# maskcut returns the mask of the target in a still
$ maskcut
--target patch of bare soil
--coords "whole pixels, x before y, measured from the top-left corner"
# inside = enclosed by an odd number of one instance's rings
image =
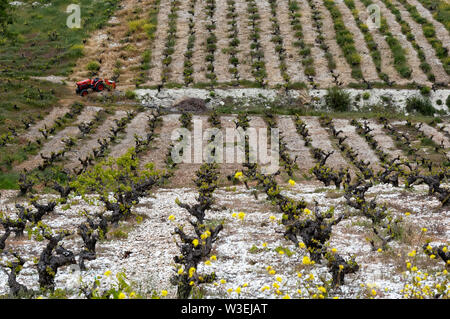
[[[184,158],[186,162],[180,163],[177,167],[175,174],[172,178],[170,183],[170,187],[195,187],[194,180],[196,177],[196,172],[205,161],[207,154],[205,151],[208,142],[205,137],[205,130],[211,127],[208,121],[208,116],[193,115],[192,119],[191,138],[191,157],[185,156]]]
[[[41,154],[48,157],[52,152],[56,153],[64,148],[64,144],[62,141],[63,139],[73,137],[75,138],[80,132],[78,125],[84,122],[88,122],[94,119],[95,114],[102,108],[98,107],[88,106],[83,109],[82,113],[78,116],[76,121],[72,125],[65,128],[53,136],[49,136],[48,140],[43,146],[38,155],[36,155],[29,159],[23,162],[16,167],[17,170],[21,170],[26,169],[29,171],[37,167],[44,162],[40,155]]]
[[[207,22],[206,11],[206,1],[197,1],[194,10],[195,14],[194,15],[195,24],[194,31],[196,36],[194,46],[194,53],[191,62],[193,63],[194,73],[193,72],[194,83],[207,82],[206,75],[206,65],[205,61],[206,53],[206,40],[208,36],[208,31],[205,26]]]
[[[343,136],[348,136],[344,143],[348,144],[352,148],[358,153],[358,159],[366,162],[370,162],[370,166],[375,172],[381,169],[380,165],[378,158],[374,152],[363,138],[356,133],[355,127],[350,124],[348,119],[333,119],[333,122],[337,130],[343,130]]]
[[[425,8],[420,2],[421,1],[413,0],[408,0],[409,3],[417,8],[417,10],[421,16],[427,19],[428,21],[432,23],[434,27],[436,32],[436,36],[442,43],[445,48],[450,52],[450,37],[449,33],[443,24],[436,20],[428,9]]]
[[[319,10],[323,19],[323,27],[325,42],[328,47],[328,52],[332,54],[334,59],[336,63],[336,70],[339,75],[339,80],[345,85],[346,85],[354,81],[351,75],[351,68],[348,64],[343,55],[342,51],[340,47],[336,41],[336,34],[334,28],[334,24],[330,14],[328,10],[323,5],[322,1],[314,0],[315,5]]]
[[[426,75],[423,72],[420,67],[421,62],[418,57],[417,53],[411,44],[401,32],[401,27],[396,20],[395,16],[392,13],[384,4],[381,0],[374,0],[373,3],[379,6],[382,14],[386,19],[387,24],[391,33],[395,36],[405,50],[405,54],[409,65],[412,71],[411,78],[415,80],[416,82],[421,84],[430,85]]]
[[[69,111],[68,107],[62,106],[64,107],[57,107],[53,108],[49,114],[42,120],[33,125],[31,125],[29,129],[20,136],[29,141],[34,141],[42,136],[39,130],[45,128],[45,127],[49,128],[53,126],[55,122],[58,118],[63,116]]]
[[[232,81],[233,77],[229,70],[230,66],[229,59],[229,55],[224,51],[228,48],[228,44],[231,39],[229,38],[228,31],[231,27],[228,23],[227,16],[227,1],[216,1],[216,8],[214,14],[214,20],[217,26],[214,32],[217,38],[217,49],[215,53],[214,71],[217,76],[217,81],[220,83],[228,83]]]
[[[180,1],[179,11],[177,11],[178,18],[177,19],[177,25],[176,40],[174,50],[175,50],[172,56],[171,69],[169,76],[169,82],[174,83],[184,83],[184,78],[183,74],[184,68],[184,59],[185,61],[184,53],[186,52],[189,34],[189,19],[191,15],[189,14],[188,10],[190,6],[190,1],[184,0],[186,1]]]
[[[395,82],[400,85],[404,85],[410,82],[406,79],[403,79],[398,73],[394,67],[394,62],[391,50],[384,37],[377,28],[369,28],[371,34],[374,40],[377,45],[377,48],[380,53],[381,57],[381,72],[382,72],[388,75],[390,80]],[[359,16],[362,21],[367,21],[369,14],[367,9],[364,5],[360,0],[356,0],[354,1],[356,9],[359,11]]]
[[[392,138],[385,133],[383,129],[383,126],[379,124],[374,120],[368,120],[368,126],[374,130],[370,133],[374,136],[374,138],[382,148],[384,152],[388,153],[391,157],[391,158],[395,158],[400,155],[400,159],[407,159],[401,150],[396,147],[394,142]]]
[[[301,9],[300,10],[301,15],[300,19],[302,27],[304,40],[306,44],[311,47],[311,55],[314,59],[314,66],[316,73],[314,78],[316,83],[318,83],[319,87],[328,87],[334,82],[328,68],[328,63],[325,57],[325,52],[321,49],[319,44],[315,41],[318,35],[313,25],[311,9],[307,1],[299,1],[298,3]]]
[[[161,0],[158,14],[157,19],[158,23],[158,27],[154,35],[155,36],[151,50],[152,51],[151,66],[149,73],[149,81],[145,84],[152,86],[157,85],[161,83],[162,71],[163,66],[162,61],[164,59],[163,54],[166,42],[166,38],[168,34],[169,25],[168,27],[170,8],[170,0]]]
[[[275,44],[271,41],[272,35],[272,28],[270,6],[267,1],[256,1],[258,12],[261,18],[259,26],[260,30],[260,37],[259,41],[263,44],[262,47],[267,75],[267,82],[269,86],[274,86],[278,84],[283,83],[283,79],[280,72],[278,55],[275,50]]]
[[[308,147],[304,145],[304,141],[300,135],[296,132],[296,128],[291,116],[279,116],[278,121],[278,126],[280,130],[280,135],[284,136],[284,140],[287,144],[287,148],[289,149],[291,158],[298,156],[297,163],[301,174],[308,174],[310,169],[315,165],[315,161],[312,157]]]
[[[66,153],[67,162],[64,166],[73,172],[73,169],[82,167],[80,162],[79,162],[78,158],[84,159],[92,154],[92,150],[100,146],[98,140],[106,139],[109,136],[111,128],[116,127],[114,120],[118,120],[126,116],[126,112],[119,110],[112,115],[107,118],[96,130],[94,134],[90,135],[87,140],[82,140],[78,141],[77,145],[71,149],[68,153]]]
[[[176,129],[180,127],[179,114],[170,114],[162,116],[162,122],[161,126],[156,129],[157,136],[153,142],[151,142],[149,151],[141,157],[140,162],[142,166],[148,163],[153,163],[156,170],[162,170],[166,167],[164,161],[168,152],[169,146],[172,142],[172,134]]]
[[[207,109],[205,100],[198,98],[187,98],[175,104],[172,108],[172,110],[175,110],[179,112],[204,113]]]
[[[344,168],[349,167],[350,171],[355,171],[346,161],[342,156],[338,150],[334,148],[329,138],[329,134],[325,129],[321,127],[319,122],[317,118],[313,117],[302,117],[303,122],[304,121],[311,136],[312,141],[311,143],[313,147],[319,148],[326,152],[335,151],[327,160],[326,164],[334,169]]]
[[[335,3],[342,15],[343,20],[346,28],[352,33],[354,40],[356,49],[361,57],[361,69],[364,79],[370,82],[380,81],[379,80],[375,65],[370,55],[370,52],[368,48],[363,35],[361,31],[357,25],[351,12],[345,3],[341,0],[337,0]]]
[[[238,13],[237,22],[239,44],[237,57],[240,63],[238,69],[241,80],[242,79],[253,81],[255,80],[252,73],[249,41],[250,43],[250,32],[251,28],[248,23],[248,16],[245,1],[236,1],[235,5],[236,7],[236,12]]]
[[[145,137],[146,132],[148,128],[148,117],[152,115],[152,111],[147,111],[145,112],[141,112],[135,116],[132,120],[127,126],[125,132],[125,137],[116,145],[112,147],[109,156],[116,158],[121,156],[127,152],[130,147],[135,147],[135,140],[134,136],[135,134],[141,137]]]
[[[422,26],[415,21],[411,16],[409,12],[404,8],[402,4],[395,0],[391,1],[398,9],[401,13],[403,20],[408,23],[411,28],[417,42],[419,43],[423,50],[426,58],[426,61],[430,61],[430,65],[433,73],[440,82],[449,83],[449,77],[445,71],[440,60],[437,57],[433,48],[425,37],[423,33]]]
[[[289,14],[288,3],[284,1],[279,1],[277,4],[278,7],[277,12],[277,18],[279,23],[280,29],[280,34],[283,39],[283,46],[286,51],[286,56],[287,72],[292,82],[301,82],[308,83],[307,79],[304,73],[304,69],[301,63],[302,58],[299,54],[300,49],[295,47],[294,44],[296,40],[291,26]]]

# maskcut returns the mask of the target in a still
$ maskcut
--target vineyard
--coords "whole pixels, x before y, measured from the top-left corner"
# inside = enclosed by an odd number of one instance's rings
[[[450,122],[448,114],[450,106],[450,6],[437,0],[185,0],[116,0],[79,1],[82,11],[82,29],[65,28],[67,0],[10,2],[12,20],[5,22],[0,42],[0,298],[272,298],[353,299],[450,298]],[[93,77],[110,78],[118,84],[115,90],[91,93],[76,97],[74,82]],[[380,11],[379,27],[370,18],[374,4]]]

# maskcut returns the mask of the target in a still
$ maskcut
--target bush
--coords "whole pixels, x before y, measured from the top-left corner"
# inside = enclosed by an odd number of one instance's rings
[[[429,87],[425,86],[423,86],[420,90],[421,94],[427,96],[431,93],[431,89]]]
[[[448,95],[446,101],[446,105],[449,109],[450,107],[450,95]]]
[[[335,87],[327,89],[327,93],[324,98],[327,106],[336,111],[343,112],[348,111],[350,110],[351,102],[350,94],[336,87]]]
[[[69,51],[69,56],[71,57],[78,58],[83,56],[84,54],[84,45],[80,44],[76,44],[71,47]]]
[[[88,71],[94,72],[98,72],[100,69],[100,65],[96,61],[92,61],[88,63],[86,67]]]
[[[413,112],[419,113],[426,116],[433,116],[436,111],[432,105],[430,100],[428,98],[424,98],[415,96],[407,99],[406,105],[406,109],[409,113]]]
[[[364,100],[368,100],[370,97],[370,93],[368,92],[364,92],[362,96]]]
[[[127,99],[134,100],[136,98],[136,94],[135,92],[131,90],[127,90],[125,94],[125,96]]]

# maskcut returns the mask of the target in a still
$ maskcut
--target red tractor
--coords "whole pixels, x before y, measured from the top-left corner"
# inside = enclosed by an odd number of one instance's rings
[[[95,79],[87,79],[76,83],[77,85],[76,93],[82,96],[86,96],[88,93],[88,89],[93,89],[93,90],[98,92],[103,91],[106,87],[109,91],[111,88],[115,89],[116,83],[115,85],[115,81],[110,81],[107,79],[93,78]]]

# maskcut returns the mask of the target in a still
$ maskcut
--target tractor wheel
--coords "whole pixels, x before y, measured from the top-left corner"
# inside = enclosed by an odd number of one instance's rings
[[[88,95],[88,90],[85,89],[81,91],[80,95],[83,97],[87,95]]]
[[[103,91],[104,87],[104,84],[101,82],[99,83],[95,86],[96,91],[98,92]]]

